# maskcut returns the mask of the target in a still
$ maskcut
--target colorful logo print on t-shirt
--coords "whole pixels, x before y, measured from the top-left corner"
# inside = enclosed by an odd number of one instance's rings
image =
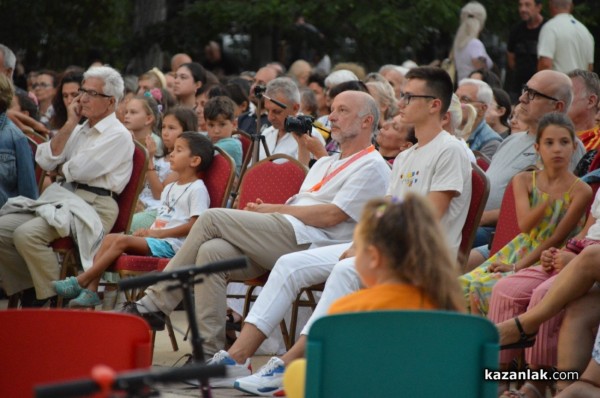
[[[402,183],[408,186],[409,187],[411,187],[418,182],[419,171],[417,170],[418,171],[413,171],[403,174],[400,176]]]

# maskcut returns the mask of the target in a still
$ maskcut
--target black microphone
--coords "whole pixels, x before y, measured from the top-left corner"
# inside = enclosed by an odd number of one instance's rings
[[[208,365],[195,363],[163,371],[134,371],[117,374],[111,386],[111,391],[128,390],[135,390],[150,384],[158,382],[170,382],[181,381],[200,378],[218,378],[226,376],[226,369],[224,365]],[[100,387],[97,382],[92,379],[83,379],[53,384],[40,385],[35,387],[35,398],[62,398],[66,397],[88,395],[99,391]]]
[[[178,280],[182,278],[188,277],[188,278],[198,274],[207,274],[219,272],[225,272],[230,270],[243,268],[247,267],[247,258],[244,256],[212,263],[200,267],[194,266],[184,268],[179,270],[167,272],[154,272],[139,277],[123,279],[118,282],[119,288],[123,290],[139,287],[148,286],[164,280]]]
[[[57,384],[51,384],[36,386],[35,389],[35,398],[58,398],[76,396],[86,396],[99,391],[99,387],[97,383],[89,378],[84,380],[79,380]]]

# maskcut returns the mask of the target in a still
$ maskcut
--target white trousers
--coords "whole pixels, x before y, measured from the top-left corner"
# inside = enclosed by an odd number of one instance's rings
[[[311,326],[316,320],[326,315],[332,303],[338,299],[361,289],[361,282],[355,267],[355,257],[351,257],[340,261],[334,266],[329,277],[326,282],[324,290],[318,303],[313,313],[302,330],[301,334],[308,335]]]
[[[251,309],[245,321],[254,325],[268,337],[279,324],[293,303],[301,289],[312,285],[325,282],[343,252],[350,247],[351,243],[341,244],[306,250],[283,255],[278,259],[269,276],[268,280]],[[322,297],[317,307],[321,305]]]

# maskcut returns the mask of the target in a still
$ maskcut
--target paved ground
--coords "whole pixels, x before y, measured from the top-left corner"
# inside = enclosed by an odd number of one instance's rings
[[[187,322],[184,311],[175,311],[171,318],[174,326],[180,330],[175,332],[179,348],[179,351],[173,351],[170,340],[166,331],[157,333],[153,362],[156,368],[160,368],[173,366],[176,362],[186,354],[191,352],[191,346],[189,341],[183,341],[183,336],[187,328]],[[198,389],[182,383],[159,387],[163,398],[188,397],[199,397],[201,395]],[[251,395],[232,389],[219,388],[211,390],[213,398],[234,397],[246,397]],[[262,356],[252,357],[252,366],[255,371],[267,362],[270,357]],[[174,366],[181,366],[185,359],[181,359],[179,363]]]

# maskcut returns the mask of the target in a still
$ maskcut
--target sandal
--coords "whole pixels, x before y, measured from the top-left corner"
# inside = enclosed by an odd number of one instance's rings
[[[501,397],[527,398],[531,398],[525,391],[517,390],[513,389],[505,392]],[[537,387],[531,383],[525,382],[521,388],[521,389],[525,388],[533,394],[535,398],[544,398],[544,397]]]
[[[236,317],[235,317],[233,313],[228,313],[227,315],[226,330],[242,331],[241,330],[241,325],[242,321],[240,316]]]
[[[226,348],[231,347],[235,342],[237,338],[237,332],[241,332],[241,317],[237,314],[234,315],[234,313],[228,310],[227,316],[226,329]]]
[[[101,304],[101,301],[97,293],[92,291],[88,289],[82,289],[81,293],[76,297],[78,298],[72,299],[69,303],[69,308],[81,308],[79,307],[87,308],[94,307]]]
[[[500,350],[521,348],[525,348],[533,346],[535,344],[537,332],[530,334],[526,334],[518,317],[515,317],[514,320],[517,327],[519,331],[520,337],[518,341],[514,343],[507,344],[500,347]]]
[[[52,284],[57,294],[62,297],[70,299],[75,298],[79,296],[83,288],[79,284],[76,277],[69,277],[63,280],[53,281]]]

